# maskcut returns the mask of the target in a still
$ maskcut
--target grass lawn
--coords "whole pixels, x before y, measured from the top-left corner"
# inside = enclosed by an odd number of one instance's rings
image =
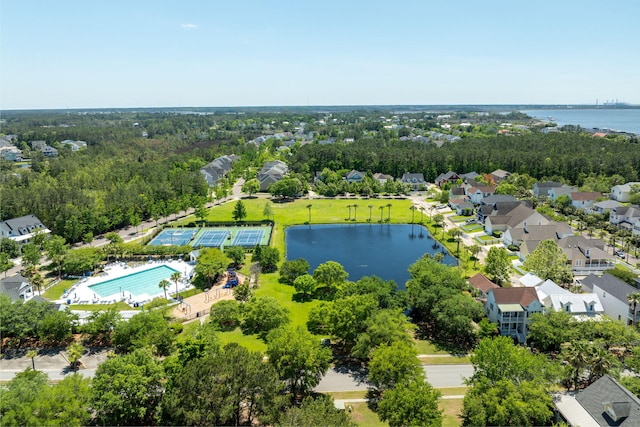
[[[451,396],[462,395],[466,394],[467,388],[468,387],[452,387],[448,388],[439,388],[438,390],[442,395],[443,396]]]
[[[465,232],[470,233],[480,232],[484,230],[484,227],[480,224],[466,224],[460,227],[460,228],[465,231]]]
[[[324,393],[330,395],[334,400],[347,399],[357,399],[366,398],[367,392],[368,391],[346,391],[342,392],[332,392]]]
[[[430,357],[419,357],[419,359],[422,364],[435,365],[451,365],[470,364],[470,358],[467,356],[438,357]]]
[[[443,418],[442,427],[459,427],[462,423],[462,419],[459,417],[462,413],[463,399],[441,399],[439,403],[439,407],[443,412]]]
[[[251,351],[259,352],[265,354],[267,346],[265,342],[260,339],[257,335],[244,335],[239,327],[234,330],[229,332],[220,332],[216,334],[219,338],[222,346],[226,345],[228,343],[237,343]]]
[[[352,411],[350,415],[352,420],[360,426],[375,427],[379,427],[388,426],[389,424],[380,420],[377,414],[372,411],[368,406],[367,402],[357,403],[346,403],[352,407]]]
[[[456,215],[452,215],[454,216],[450,216],[449,219],[454,222],[462,222],[467,220],[471,218],[470,216]]]
[[[52,300],[57,300],[61,298],[63,294],[65,289],[70,289],[77,280],[76,278],[71,280],[62,280],[45,291],[42,296],[47,299]]]
[[[481,241],[485,242],[489,242],[494,240],[498,240],[494,237],[489,235],[480,235],[482,236],[477,236],[475,237]]]
[[[450,354],[445,350],[441,349],[430,341],[426,340],[414,339],[415,347],[418,354],[432,354],[445,355]]]

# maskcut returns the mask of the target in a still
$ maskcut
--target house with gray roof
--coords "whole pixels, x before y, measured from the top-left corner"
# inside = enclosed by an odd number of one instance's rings
[[[542,182],[538,182],[533,185],[533,193],[535,197],[549,197],[548,193],[550,189],[555,188],[562,187],[563,184],[559,182],[547,181]]]
[[[528,225],[545,225],[550,223],[549,219],[533,209],[519,203],[514,206],[508,206],[512,204],[498,204],[496,209],[493,210],[490,215],[485,218],[485,230],[487,234],[491,234],[495,231],[500,231],[505,232],[509,228],[525,227]]]
[[[640,182],[629,182],[627,183],[613,186],[611,189],[610,198],[619,202],[629,202],[632,192],[632,188],[636,186],[640,186]]]
[[[446,183],[450,182],[454,182],[460,179],[459,175],[456,173],[452,171],[448,171],[448,172],[440,174],[435,180],[435,184],[440,187]]]
[[[215,159],[200,169],[200,172],[208,183],[209,187],[215,186],[217,181],[225,176],[232,168],[233,163],[239,160],[239,156],[233,155],[225,155]]]
[[[633,293],[640,292],[640,290],[634,287],[612,275],[606,273],[601,276],[590,274],[582,280],[582,284],[583,290],[597,294],[604,308],[604,314],[616,320],[629,324],[636,323],[640,318],[640,305],[637,305],[635,313],[633,311],[633,305],[628,301],[627,297]]]
[[[578,392],[556,393],[553,400],[557,410],[563,419],[569,426],[582,427],[606,427],[615,426],[628,427],[640,425],[640,399],[619,383],[608,375],[604,375],[584,389]]]
[[[270,185],[281,180],[289,171],[288,166],[283,162],[279,160],[273,160],[265,163],[261,170],[257,173],[257,178],[260,184],[260,191],[267,191]]]
[[[633,230],[635,225],[640,219],[640,207],[636,205],[632,205],[630,206],[621,206],[611,209],[610,213],[609,222],[615,225],[619,228],[629,230]]]
[[[612,209],[617,208],[623,206],[620,202],[613,200],[604,200],[606,201],[595,202],[591,208],[584,210],[588,213],[605,214],[609,213]]]
[[[20,217],[7,220],[0,222],[0,237],[5,237],[15,241],[20,245],[25,244],[30,242],[32,237],[38,232],[42,233],[49,234],[50,232],[35,215],[31,214]]]
[[[494,183],[497,184],[509,177],[512,173],[501,169],[496,169],[498,170],[493,171],[490,175],[493,180]]]
[[[34,297],[34,293],[33,288],[28,279],[20,275],[16,275],[6,278],[0,279],[0,293],[4,293],[10,297],[12,301],[16,301],[21,300],[26,301]]]
[[[413,190],[419,190],[423,188],[426,184],[423,173],[404,173],[401,179],[402,183],[407,184],[411,186]]]
[[[363,181],[366,176],[365,172],[361,172],[356,170],[351,170],[346,176],[346,181],[350,183],[359,182]]]
[[[570,193],[578,191],[574,187],[563,185],[564,186],[551,188],[548,192],[548,196],[550,200],[554,201],[559,197],[563,195],[570,197]]]

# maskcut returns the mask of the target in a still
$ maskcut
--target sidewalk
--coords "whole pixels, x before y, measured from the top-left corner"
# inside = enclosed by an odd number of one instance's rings
[[[82,375],[88,377],[94,377],[97,366],[106,360],[109,349],[100,348],[90,349],[85,353],[81,359],[81,367],[77,370],[70,370],[65,348],[58,348],[56,349],[42,349],[38,351],[38,355],[34,359],[35,369],[47,374],[51,380],[62,380],[66,376],[77,372]],[[32,368],[32,359],[26,356],[28,350],[24,349],[6,349],[0,362],[0,381],[9,381],[19,372],[21,372],[28,368]]]

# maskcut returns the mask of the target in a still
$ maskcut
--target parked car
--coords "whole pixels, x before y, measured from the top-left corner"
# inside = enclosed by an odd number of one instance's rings
[[[626,255],[625,252],[619,249],[618,249],[614,251],[614,253],[615,255],[621,258],[625,258]]]
[[[445,204],[440,204],[435,207],[438,209],[443,209],[447,207],[447,205]]]

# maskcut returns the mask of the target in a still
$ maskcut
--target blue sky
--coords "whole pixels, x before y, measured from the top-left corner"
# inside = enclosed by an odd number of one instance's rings
[[[317,1],[119,0],[3,0],[0,4],[0,109],[211,106],[416,104],[509,104],[592,103],[615,99],[640,105],[640,1],[635,0],[423,1],[331,0]]]

